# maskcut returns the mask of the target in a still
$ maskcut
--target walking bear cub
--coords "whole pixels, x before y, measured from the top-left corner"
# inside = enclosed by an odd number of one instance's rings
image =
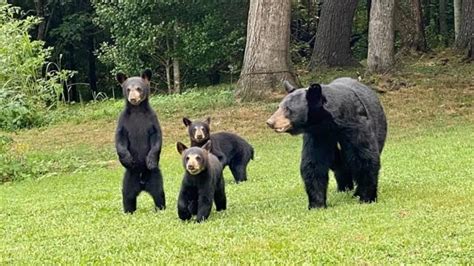
[[[122,191],[123,199],[123,207],[125,213],[132,213],[136,210],[137,198],[141,191],[147,191],[153,198],[156,208],[161,210],[165,208],[165,196],[163,188],[163,180],[159,166],[159,162],[162,145],[162,132],[156,114],[149,104],[148,98],[150,91],[150,80],[152,74],[150,70],[145,70],[140,77],[133,77],[127,78],[124,74],[120,73],[116,75],[116,79],[121,85],[126,102],[125,107],[119,118],[115,136],[115,144],[119,160],[126,170],[123,179]]]
[[[242,182],[247,180],[247,166],[250,160],[254,158],[254,149],[246,140],[235,134],[226,132],[210,133],[210,120],[209,116],[205,121],[192,121],[186,117],[183,118],[183,122],[188,129],[188,133],[190,138],[192,147],[202,147],[208,140],[212,140],[212,148],[211,152],[217,157],[224,167],[228,165],[234,177],[236,183]]]
[[[296,88],[285,81],[285,85],[288,95],[280,102],[278,110],[267,120],[267,125],[279,133],[303,134],[303,147],[300,170],[305,186],[309,203],[309,208],[321,208],[326,207],[326,198],[328,183],[328,172],[330,168],[334,171],[339,191],[352,190],[356,182],[355,196],[359,197],[360,201],[369,203],[376,201],[377,197],[378,176],[380,167],[380,158],[384,145],[387,132],[387,124],[385,114],[376,94],[369,88],[356,80],[348,78],[339,78],[328,84],[312,84],[307,88]]]
[[[222,171],[223,168],[217,157],[210,152],[212,144],[209,140],[202,148],[198,147],[187,147],[181,142],[177,142],[177,150],[182,156],[182,161],[185,171],[178,199],[178,215],[181,220],[187,220],[191,219],[192,215],[197,215],[196,219],[198,223],[206,220],[209,216],[212,208],[213,200],[215,203],[217,211],[221,211],[226,209],[226,203],[225,186]]]

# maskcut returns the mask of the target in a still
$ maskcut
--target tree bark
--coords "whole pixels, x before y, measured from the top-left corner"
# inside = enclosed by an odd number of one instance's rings
[[[293,72],[289,54],[290,36],[291,0],[282,0],[278,1],[268,0],[251,0],[250,4],[247,29],[247,39],[243,64],[236,94],[242,101],[247,101],[259,99],[267,97],[273,89],[280,89],[283,80],[287,80],[296,85],[296,78]]]
[[[368,48],[368,56],[367,61],[369,73],[383,73],[388,72],[394,63],[394,27],[393,23],[395,0],[372,0],[371,15],[368,37],[369,41]]]
[[[87,39],[88,45],[88,71],[89,85],[91,90],[94,94],[94,95],[98,92],[97,85],[96,64],[96,58],[94,54],[95,49],[94,38],[93,36],[88,36],[88,41]]]
[[[171,60],[169,59],[167,59],[164,64],[165,68],[166,76],[166,80],[168,92],[168,94],[172,94],[173,93],[173,89],[171,77]]]
[[[41,18],[41,22],[38,24],[37,35],[37,40],[45,40],[46,22],[44,6],[44,1],[42,0],[34,0],[36,12],[36,16],[40,18]]]
[[[174,93],[180,93],[181,89],[180,74],[180,68],[179,59],[175,57],[174,59],[173,57],[173,70],[174,88]]]
[[[350,43],[352,31],[353,20],[358,0],[326,0],[323,4],[315,41],[312,58],[308,67],[313,70],[318,67],[347,66],[355,65],[358,63],[353,58],[351,52]]]
[[[413,15],[415,23],[415,37],[413,43],[412,48],[418,51],[424,52],[427,51],[427,45],[424,31],[423,14],[422,9],[421,0],[411,0],[411,6],[413,11]]]
[[[474,59],[474,53],[473,49],[474,45],[474,20],[473,16],[474,12],[474,0],[463,0],[462,2],[461,19],[461,23],[459,31],[458,37],[455,44],[456,48],[460,50],[465,51],[467,56],[472,59]]]
[[[455,34],[455,40],[457,40],[460,29],[461,21],[461,0],[454,0],[453,4],[454,8],[454,16]]]
[[[443,43],[446,47],[448,43],[448,31],[446,13],[446,0],[439,0],[439,16],[438,18],[439,22],[439,26],[440,32],[443,42]],[[469,0],[465,0],[467,1]]]

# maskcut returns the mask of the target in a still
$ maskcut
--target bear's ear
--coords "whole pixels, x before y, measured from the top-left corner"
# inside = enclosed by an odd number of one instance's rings
[[[189,119],[185,117],[183,117],[183,122],[186,127],[189,127],[192,123],[193,122]]]
[[[141,76],[143,80],[144,80],[148,83],[150,83],[150,82],[152,75],[152,71],[149,69],[145,69],[147,70],[144,70]]]
[[[207,150],[205,151],[210,152],[212,147],[212,145],[211,140],[208,140],[202,147],[202,149]]]
[[[127,80],[127,76],[124,74],[120,72],[116,74],[116,80],[121,84],[123,84],[124,81]]]
[[[211,119],[211,117],[207,117],[205,122],[209,125],[210,125]]]
[[[283,83],[283,85],[285,89],[288,94],[291,93],[296,90],[296,86],[295,88],[289,81],[285,80]]]
[[[181,155],[187,148],[187,146],[180,142],[177,142],[176,148],[177,146],[177,150]]]
[[[307,91],[306,96],[307,101],[315,106],[321,106],[325,103],[325,99],[323,95],[322,94],[322,89],[320,85],[321,84],[314,83],[310,85]]]

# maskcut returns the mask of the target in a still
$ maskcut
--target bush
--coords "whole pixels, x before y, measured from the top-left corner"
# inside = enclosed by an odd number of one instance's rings
[[[40,113],[57,104],[60,95],[62,91],[61,81],[71,76],[72,72],[63,70],[48,73],[43,77],[42,70],[52,50],[44,47],[44,42],[31,40],[28,31],[41,20],[31,16],[21,19],[16,18],[19,14],[19,8],[0,4],[0,124],[0,128],[8,130],[15,130],[21,128],[33,126],[42,123]]]

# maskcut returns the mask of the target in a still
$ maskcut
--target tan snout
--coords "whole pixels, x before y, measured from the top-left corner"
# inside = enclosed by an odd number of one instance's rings
[[[141,101],[141,93],[135,88],[134,88],[130,90],[128,96],[128,100],[131,104],[136,105],[138,105]]]
[[[281,133],[286,131],[292,127],[291,122],[287,117],[286,119],[285,113],[281,107],[279,107],[277,111],[266,121],[266,124],[271,128],[275,130],[276,132]]]
[[[194,139],[199,140],[201,140],[205,138],[204,128],[202,126],[197,128],[196,129],[194,136]]]
[[[189,155],[189,158],[186,164],[186,170],[192,175],[196,175],[203,171],[201,162],[198,161],[198,156],[196,155],[191,155],[193,154]]]

